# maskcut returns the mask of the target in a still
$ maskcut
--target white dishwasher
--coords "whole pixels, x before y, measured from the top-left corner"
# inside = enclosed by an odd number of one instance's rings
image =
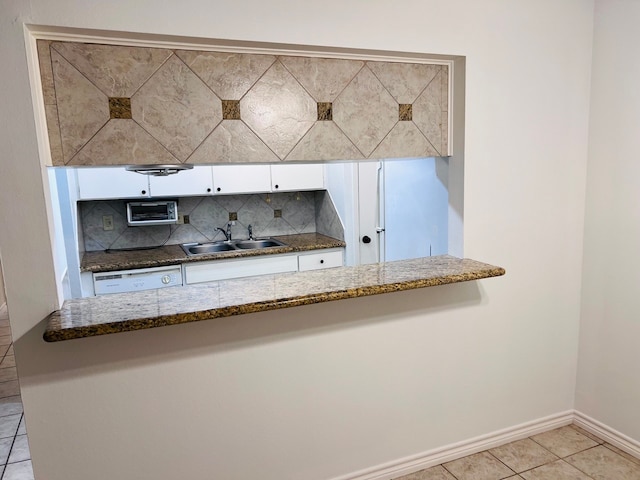
[[[180,264],[175,266],[157,267],[116,271],[102,272],[93,274],[93,280],[95,295],[138,291],[183,285],[181,268]]]

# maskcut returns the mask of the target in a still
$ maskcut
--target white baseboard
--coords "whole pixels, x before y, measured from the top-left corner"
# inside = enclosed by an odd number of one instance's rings
[[[640,442],[637,441],[578,411],[574,411],[574,423],[578,426],[604,440],[614,446],[637,458],[640,458]]]
[[[345,475],[333,478],[332,480],[389,480],[476,453],[572,423],[574,419],[574,412],[572,410],[528,422],[481,436],[414,455]]]

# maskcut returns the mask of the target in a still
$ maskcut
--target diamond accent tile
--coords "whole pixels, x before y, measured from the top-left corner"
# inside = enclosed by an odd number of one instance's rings
[[[270,55],[240,54],[217,52],[212,52],[177,50],[176,55],[184,61],[220,98],[240,100],[252,86],[267,70],[275,61],[277,57]]]
[[[80,149],[109,119],[109,113],[107,96],[102,93],[65,59],[53,50],[51,54],[58,105],[58,115],[64,161],[68,162]]]
[[[250,128],[277,154],[280,159],[284,159],[296,144],[312,126],[317,117],[317,107],[316,103],[284,67],[277,61],[252,88],[241,101],[241,116]]]
[[[294,148],[286,158],[287,161],[307,161],[330,160],[340,159],[341,160],[351,160],[362,159],[363,155],[336,125],[334,122],[317,122],[313,126]]]
[[[222,108],[220,99],[179,59],[173,55],[132,98],[132,109],[133,117],[137,122],[181,161],[185,161],[222,119]]]
[[[363,67],[364,62],[355,60],[333,59],[302,57],[290,57],[284,56],[279,58],[283,64],[317,102],[333,102],[340,93]]]
[[[172,155],[165,148],[134,121],[126,119],[115,119],[108,122],[84,147],[69,163],[69,165],[115,165],[148,164],[151,158],[153,163],[166,164],[174,164],[180,162]]]
[[[398,104],[368,68],[364,67],[333,103],[333,117],[336,124],[349,138],[365,156],[369,156],[397,122],[398,114]]]
[[[317,120],[320,121],[328,121],[332,120],[332,102],[317,102],[317,109],[318,113]]]
[[[52,47],[63,56],[103,92],[110,97],[131,97],[144,83],[172,54],[171,50],[165,49],[92,44],[68,42],[53,42]]]
[[[400,63],[382,62],[367,62],[367,65],[399,104],[410,104],[414,102],[420,94],[442,69],[441,65]]]
[[[240,113],[240,106],[238,100],[222,100],[223,119],[228,120],[241,120]]]
[[[410,104],[399,104],[399,121],[411,121],[412,119],[412,105]]]
[[[439,155],[445,155],[447,150],[443,141],[443,128],[447,128],[447,115],[446,110],[447,98],[443,99],[442,84],[442,69],[413,104],[413,121],[436,149]]]
[[[261,162],[268,163],[279,162],[280,160],[247,126],[244,122],[235,120],[223,120],[188,159],[186,163],[257,163]]]
[[[420,131],[413,122],[398,122],[396,125],[369,157],[370,158],[417,157],[426,157],[439,156],[439,152],[431,144]]]
[[[131,99],[127,97],[110,97],[109,101],[110,119],[132,119],[131,106]]]

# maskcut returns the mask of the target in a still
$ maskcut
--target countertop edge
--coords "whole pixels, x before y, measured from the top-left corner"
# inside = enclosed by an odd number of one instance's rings
[[[504,268],[478,262],[483,266],[461,273],[414,279],[404,281],[362,286],[315,293],[298,295],[293,297],[248,303],[190,312],[155,316],[87,326],[78,326],[53,330],[47,328],[43,335],[43,339],[47,342],[56,342],[81,338],[181,324],[285,308],[381,294],[477,280],[505,275],[506,271]],[[52,313],[44,319],[48,322],[61,314],[59,310]],[[457,259],[463,261],[469,259]]]

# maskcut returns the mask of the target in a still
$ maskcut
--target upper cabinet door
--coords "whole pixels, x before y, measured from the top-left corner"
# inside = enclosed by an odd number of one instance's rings
[[[97,167],[92,168],[81,168],[76,170],[79,190],[79,199],[84,200],[122,198],[137,198],[149,196],[149,188],[148,177],[134,172],[126,171],[124,167]]]
[[[281,191],[321,190],[324,189],[324,164],[279,164],[271,166],[271,175],[272,191],[276,192]]]
[[[194,166],[194,169],[181,171],[176,174],[163,177],[161,176],[150,176],[149,178],[151,195],[155,197],[166,196],[208,195],[213,193],[212,166]]]
[[[269,192],[271,189],[271,173],[269,165],[262,164],[260,165],[231,165],[213,166],[214,194],[220,194],[257,193],[264,192]]]

